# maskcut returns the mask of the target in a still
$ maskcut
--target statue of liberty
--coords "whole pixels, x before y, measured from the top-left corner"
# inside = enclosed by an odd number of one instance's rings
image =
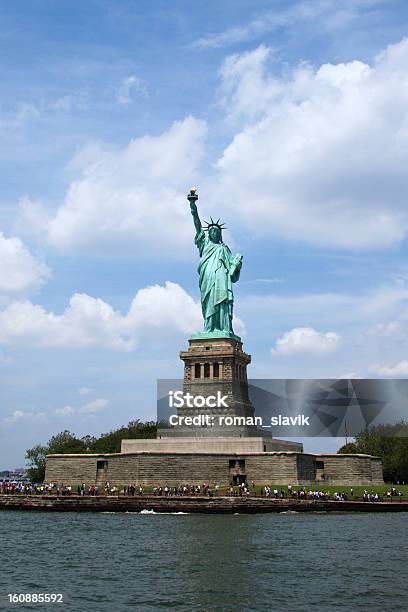
[[[224,224],[211,218],[211,222],[205,222],[206,226],[204,230],[198,214],[196,202],[198,198],[196,188],[192,188],[188,197],[196,231],[195,242],[199,250],[200,260],[198,269],[202,311],[204,320],[204,331],[193,335],[192,338],[231,337],[240,340],[240,338],[234,334],[232,326],[233,310],[233,299],[232,283],[239,280],[243,257],[239,254],[233,256],[229,248],[222,240],[222,230],[225,229]]]

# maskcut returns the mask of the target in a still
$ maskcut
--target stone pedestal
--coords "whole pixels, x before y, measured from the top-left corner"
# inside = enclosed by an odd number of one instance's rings
[[[194,337],[189,340],[189,346],[188,350],[180,352],[180,357],[184,363],[183,391],[194,396],[201,396],[205,398],[219,395],[225,398],[227,406],[207,407],[185,407],[176,409],[178,416],[189,416],[193,417],[199,414],[215,417],[215,424],[211,426],[185,427],[179,426],[173,429],[160,429],[158,434],[159,438],[174,437],[227,437],[231,436],[237,438],[266,436],[270,437],[254,425],[247,424],[251,419],[255,422],[254,409],[248,394],[247,367],[251,360],[251,356],[243,351],[242,343],[238,337],[228,337],[200,338]],[[233,425],[227,425],[228,417],[245,417],[245,424]],[[219,426],[219,417],[224,418],[224,422]]]

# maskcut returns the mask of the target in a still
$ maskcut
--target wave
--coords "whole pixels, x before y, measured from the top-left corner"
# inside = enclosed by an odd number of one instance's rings
[[[119,511],[101,511],[101,514],[133,514],[140,515],[138,514],[149,515],[187,515],[191,514],[188,512],[184,512],[180,511],[176,512],[157,512],[152,509],[144,509],[139,512],[140,511],[127,511],[123,512]]]

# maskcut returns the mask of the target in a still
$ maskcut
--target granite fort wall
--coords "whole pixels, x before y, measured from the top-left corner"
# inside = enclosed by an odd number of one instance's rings
[[[324,481],[328,484],[361,485],[370,484],[383,484],[383,476],[381,460],[377,458],[361,455],[340,455],[318,455],[317,460],[323,461],[324,466],[323,470],[324,476]]]
[[[384,482],[383,473],[383,467],[382,463],[380,459],[376,457],[372,457],[371,460],[371,464],[372,478],[373,484],[381,484]]]
[[[286,452],[233,454],[210,453],[140,453],[94,455],[52,455],[47,458],[45,481],[62,483],[76,487],[79,482],[103,484],[107,479],[112,485],[121,486],[133,483],[142,483],[148,485],[166,482],[170,484],[183,483],[198,484],[204,482],[228,486],[234,476],[245,474],[248,481],[254,480],[258,483],[305,485],[320,484],[364,485],[383,483],[381,461],[374,457],[353,455],[312,455]]]
[[[46,463],[45,482],[52,482],[67,484],[72,484],[76,486],[79,482],[94,483],[96,478],[97,457],[92,455],[58,455],[48,457]]]

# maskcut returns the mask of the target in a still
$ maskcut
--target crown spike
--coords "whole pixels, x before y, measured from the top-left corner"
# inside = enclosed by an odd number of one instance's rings
[[[205,228],[204,226],[204,231],[208,231],[211,227],[218,227],[219,229],[220,230],[227,229],[223,221],[222,223],[219,218],[216,222],[211,216],[210,218],[210,222],[206,221],[204,221],[204,223],[206,226]]]

